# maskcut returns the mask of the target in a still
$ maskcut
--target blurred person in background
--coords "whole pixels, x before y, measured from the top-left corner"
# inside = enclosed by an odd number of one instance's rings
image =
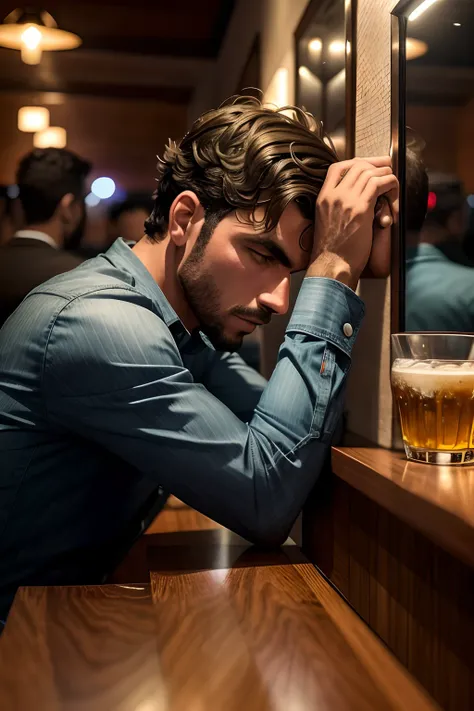
[[[106,234],[99,244],[80,244],[78,252],[85,258],[92,258],[106,251],[114,243],[117,238],[121,237],[126,244],[133,245],[144,235],[144,224],[152,209],[153,205],[151,198],[140,194],[130,194],[126,199],[112,203],[107,212]]]
[[[464,243],[468,226],[468,210],[467,197],[462,183],[457,177],[440,173],[428,172],[429,189],[430,199],[426,216],[421,235],[422,244],[432,244],[450,260],[459,264],[474,267],[474,264],[466,254]]]
[[[0,332],[0,509],[3,529],[0,541],[0,618],[4,620],[18,585],[101,583],[152,521],[171,494],[254,543],[277,545],[283,543],[324,465],[341,409],[352,350],[365,310],[354,289],[377,244],[391,246],[386,234],[398,209],[398,185],[388,156],[339,162],[312,116],[295,107],[293,118],[261,105],[257,98],[234,99],[198,119],[180,143],[170,142],[158,166],[158,186],[145,235],[132,249],[118,238],[106,253],[32,291]],[[244,363],[237,352],[245,336],[288,309],[290,275],[298,270],[306,273],[279,354],[278,362],[269,383]],[[387,194],[386,213],[375,219],[376,201]]]
[[[0,262],[0,327],[31,290],[52,277],[70,270],[79,265],[83,260],[72,251],[79,245],[84,229],[86,214],[84,200],[86,179],[91,167],[89,163],[66,149],[49,148],[33,150],[21,160],[17,173],[19,199],[24,217],[25,227],[17,231],[2,250]]]
[[[152,200],[144,196],[136,195],[130,195],[126,200],[113,204],[108,211],[108,219],[109,247],[119,236],[127,243],[135,243],[143,236],[145,227],[144,226],[146,220],[149,216],[153,206]]]
[[[8,186],[4,185],[0,185],[0,247],[4,246],[10,239],[13,233],[9,211],[10,199],[8,195]]]
[[[407,150],[406,174],[406,233],[407,253],[406,276],[406,331],[451,331],[474,332],[474,271],[462,249],[467,205],[460,181],[437,175],[430,179],[421,158],[416,152]],[[433,196],[431,206],[429,200],[430,191]]]
[[[16,185],[0,185],[0,247],[8,243],[16,230],[23,224],[23,219],[21,207],[19,203],[17,195],[18,189]]]

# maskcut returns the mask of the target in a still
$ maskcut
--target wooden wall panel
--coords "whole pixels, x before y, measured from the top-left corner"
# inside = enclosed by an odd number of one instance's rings
[[[14,182],[17,163],[21,156],[33,148],[32,134],[20,133],[17,128],[17,112],[20,107],[26,105],[47,105],[51,114],[51,125],[64,126],[68,133],[68,148],[88,159],[94,164],[92,177],[108,174],[123,190],[144,190],[153,193],[157,152],[161,153],[169,137],[179,139],[186,133],[186,106],[162,103],[151,100],[138,100],[58,94],[38,94],[23,92],[1,92],[0,100],[0,183],[6,184]]]
[[[446,711],[471,711],[474,706],[474,617],[474,570],[443,550],[412,528],[344,482],[328,474],[308,505],[308,514],[303,517],[304,552],[320,569],[397,657]]]

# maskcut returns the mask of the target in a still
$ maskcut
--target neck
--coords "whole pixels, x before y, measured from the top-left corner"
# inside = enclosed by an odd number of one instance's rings
[[[446,241],[449,237],[449,234],[445,228],[432,224],[434,225],[425,225],[421,231],[420,242],[431,244],[435,246]]]
[[[64,236],[61,229],[59,224],[53,221],[49,221],[44,223],[38,223],[30,224],[26,225],[24,229],[37,231],[44,233],[52,238],[56,244],[60,247],[64,247]]]
[[[143,237],[133,248],[134,253],[146,267],[162,291],[170,304],[186,328],[191,331],[199,325],[197,319],[190,306],[177,276],[178,269],[183,256],[183,250],[177,248],[168,236],[158,243],[150,241],[147,237]]]

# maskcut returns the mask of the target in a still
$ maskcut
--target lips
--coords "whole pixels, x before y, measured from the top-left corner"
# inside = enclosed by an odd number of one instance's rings
[[[259,326],[264,325],[263,322],[259,321],[256,321],[242,317],[239,317],[243,320],[256,326]]]

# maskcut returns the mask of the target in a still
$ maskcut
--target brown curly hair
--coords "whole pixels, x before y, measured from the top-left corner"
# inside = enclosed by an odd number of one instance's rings
[[[204,113],[195,123],[179,144],[171,140],[157,166],[158,174],[153,211],[145,223],[145,231],[149,238],[159,242],[166,235],[170,207],[177,195],[186,190],[191,190],[198,196],[206,216],[220,219],[235,211],[258,230],[270,231],[275,228],[284,210],[290,202],[296,201],[305,217],[313,219],[315,203],[330,165],[339,159],[330,141],[326,142],[322,127],[311,114],[292,106],[276,109],[265,107],[259,99],[249,96],[238,96],[227,100],[221,107]],[[292,118],[282,111],[292,112]]]

